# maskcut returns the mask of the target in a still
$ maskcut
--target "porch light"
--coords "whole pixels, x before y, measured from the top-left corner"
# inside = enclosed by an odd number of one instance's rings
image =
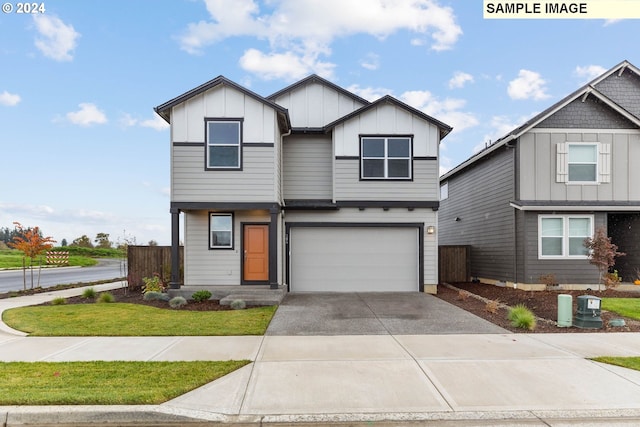
[[[428,226],[426,231],[428,232],[426,233],[431,235],[435,233],[435,227],[431,225],[432,226]]]

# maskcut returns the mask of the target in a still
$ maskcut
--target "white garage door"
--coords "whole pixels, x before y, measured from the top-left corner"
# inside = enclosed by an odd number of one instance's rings
[[[418,291],[418,230],[414,228],[337,227],[293,227],[290,231],[290,246],[291,260],[290,291],[295,292],[321,291],[340,292],[369,291]]]

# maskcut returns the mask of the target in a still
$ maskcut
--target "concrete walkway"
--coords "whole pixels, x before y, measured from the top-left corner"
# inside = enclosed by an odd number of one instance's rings
[[[562,333],[556,334],[386,335],[205,337],[139,337],[43,338],[15,335],[5,328],[0,334],[0,361],[157,360],[206,360],[249,359],[255,362],[229,375],[161,405],[145,406],[0,407],[0,425],[12,426],[28,423],[78,425],[97,425],[120,422],[141,425],[216,425],[220,423],[281,426],[304,422],[308,425],[378,425],[515,426],[640,425],[640,372],[592,362],[586,358],[600,355],[640,356],[640,334],[631,333],[581,334]],[[0,300],[0,310],[43,298]]]

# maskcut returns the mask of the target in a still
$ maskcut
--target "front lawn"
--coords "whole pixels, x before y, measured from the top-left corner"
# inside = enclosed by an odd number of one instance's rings
[[[592,360],[599,362],[623,367],[640,371],[640,357],[612,357],[606,356],[604,357],[599,357],[591,359]]]
[[[601,307],[603,311],[604,310],[614,312],[622,316],[638,320],[640,320],[640,299],[636,298],[603,298]]]
[[[251,362],[243,359],[242,361],[208,362],[204,361],[188,362],[45,362],[0,362],[0,406],[17,405],[133,405],[160,404],[223,376]]]
[[[76,304],[49,306],[35,306],[10,309],[3,313],[2,318],[5,323],[14,329],[25,332],[32,336],[222,336],[245,335],[263,335],[277,308],[276,306],[253,308],[242,310],[218,311],[184,311],[151,307],[138,304],[113,303],[109,304]]]

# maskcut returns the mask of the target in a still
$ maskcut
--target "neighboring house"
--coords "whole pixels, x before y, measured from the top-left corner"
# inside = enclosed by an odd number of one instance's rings
[[[588,262],[583,240],[592,235],[597,227],[604,226],[612,240],[628,256],[617,259],[616,267],[625,282],[632,282],[640,265],[640,69],[624,61],[511,132],[441,177],[441,205],[439,215],[439,244],[444,245],[471,245],[471,275],[484,282],[493,283],[499,282],[526,288],[539,288],[545,280],[541,276],[554,275],[559,284],[589,287],[598,283],[598,270]]]
[[[263,97],[221,76],[155,108],[156,112],[171,125],[172,288],[218,287],[232,285],[265,285],[273,289],[285,286],[291,291],[437,291],[437,239],[435,231],[438,207],[439,143],[452,129],[447,125],[389,96],[370,102],[320,77],[312,75],[268,97]],[[180,283],[178,256],[181,213],[184,220],[184,283]]]

